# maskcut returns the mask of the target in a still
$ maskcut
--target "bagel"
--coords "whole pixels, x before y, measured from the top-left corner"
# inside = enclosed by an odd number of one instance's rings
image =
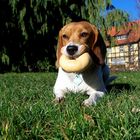
[[[67,72],[80,72],[84,71],[87,67],[90,67],[88,66],[92,63],[92,59],[89,54],[90,53],[85,53],[76,58],[72,59],[62,54],[60,58],[59,63],[60,67]]]

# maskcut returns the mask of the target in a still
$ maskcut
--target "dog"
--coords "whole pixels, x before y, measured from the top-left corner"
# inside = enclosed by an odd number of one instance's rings
[[[92,104],[96,104],[97,99],[103,96],[107,90],[106,91],[106,86],[116,78],[114,77],[109,77],[110,73],[109,67],[105,64],[106,50],[106,46],[104,41],[99,31],[95,26],[90,23],[86,21],[81,21],[79,22],[72,22],[64,26],[59,32],[58,42],[57,55],[57,59],[56,64],[58,68],[58,74],[54,87],[53,91],[55,95],[55,101],[60,102],[66,96],[64,95],[70,91],[71,91],[75,93],[80,92],[87,93],[85,94],[89,95],[88,99],[84,100],[83,103],[86,106],[91,106]],[[79,70],[79,68],[75,70],[74,68],[76,68],[76,63],[73,65],[74,60],[78,59],[80,57],[85,53],[89,55],[89,58],[82,58],[82,62],[80,60],[80,63],[85,63],[84,61],[89,61],[86,63],[89,63],[84,68]],[[66,60],[65,65],[69,68],[68,72],[63,65],[60,60],[61,60],[62,56],[66,56],[65,57],[70,60],[67,62]],[[83,66],[78,66],[81,67]]]

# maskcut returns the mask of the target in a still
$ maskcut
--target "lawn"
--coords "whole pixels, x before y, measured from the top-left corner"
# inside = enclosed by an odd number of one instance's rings
[[[30,73],[14,74],[16,73],[2,74],[0,76],[0,139],[5,140],[72,140],[129,140],[140,139],[140,90],[139,86],[140,82],[140,72],[132,72],[130,73],[115,73],[118,77],[116,81],[114,82],[114,86],[110,87],[110,91],[101,99],[98,101],[96,106],[86,107],[81,105],[82,101],[88,96],[79,94],[75,95],[75,94],[68,95],[63,103],[57,104],[53,103],[54,96],[52,91],[53,87],[56,77],[56,73]]]

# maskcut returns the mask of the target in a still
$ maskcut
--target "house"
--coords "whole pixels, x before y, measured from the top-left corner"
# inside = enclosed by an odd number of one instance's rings
[[[108,47],[107,50],[107,62],[109,66],[112,70],[118,71],[127,70],[136,70],[140,68],[140,20],[136,20],[138,21],[130,22],[126,24],[120,28],[116,29],[118,28],[112,27],[108,32],[109,36],[114,39],[114,46],[112,47]]]

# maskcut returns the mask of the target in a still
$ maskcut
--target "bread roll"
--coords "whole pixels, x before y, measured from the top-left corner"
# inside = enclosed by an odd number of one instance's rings
[[[63,69],[67,72],[80,72],[84,71],[87,67],[90,67],[88,66],[92,63],[92,59],[89,54],[90,53],[85,53],[83,54],[78,57],[74,59],[72,59],[64,55],[61,55],[59,62],[60,67],[62,67],[62,69]]]

